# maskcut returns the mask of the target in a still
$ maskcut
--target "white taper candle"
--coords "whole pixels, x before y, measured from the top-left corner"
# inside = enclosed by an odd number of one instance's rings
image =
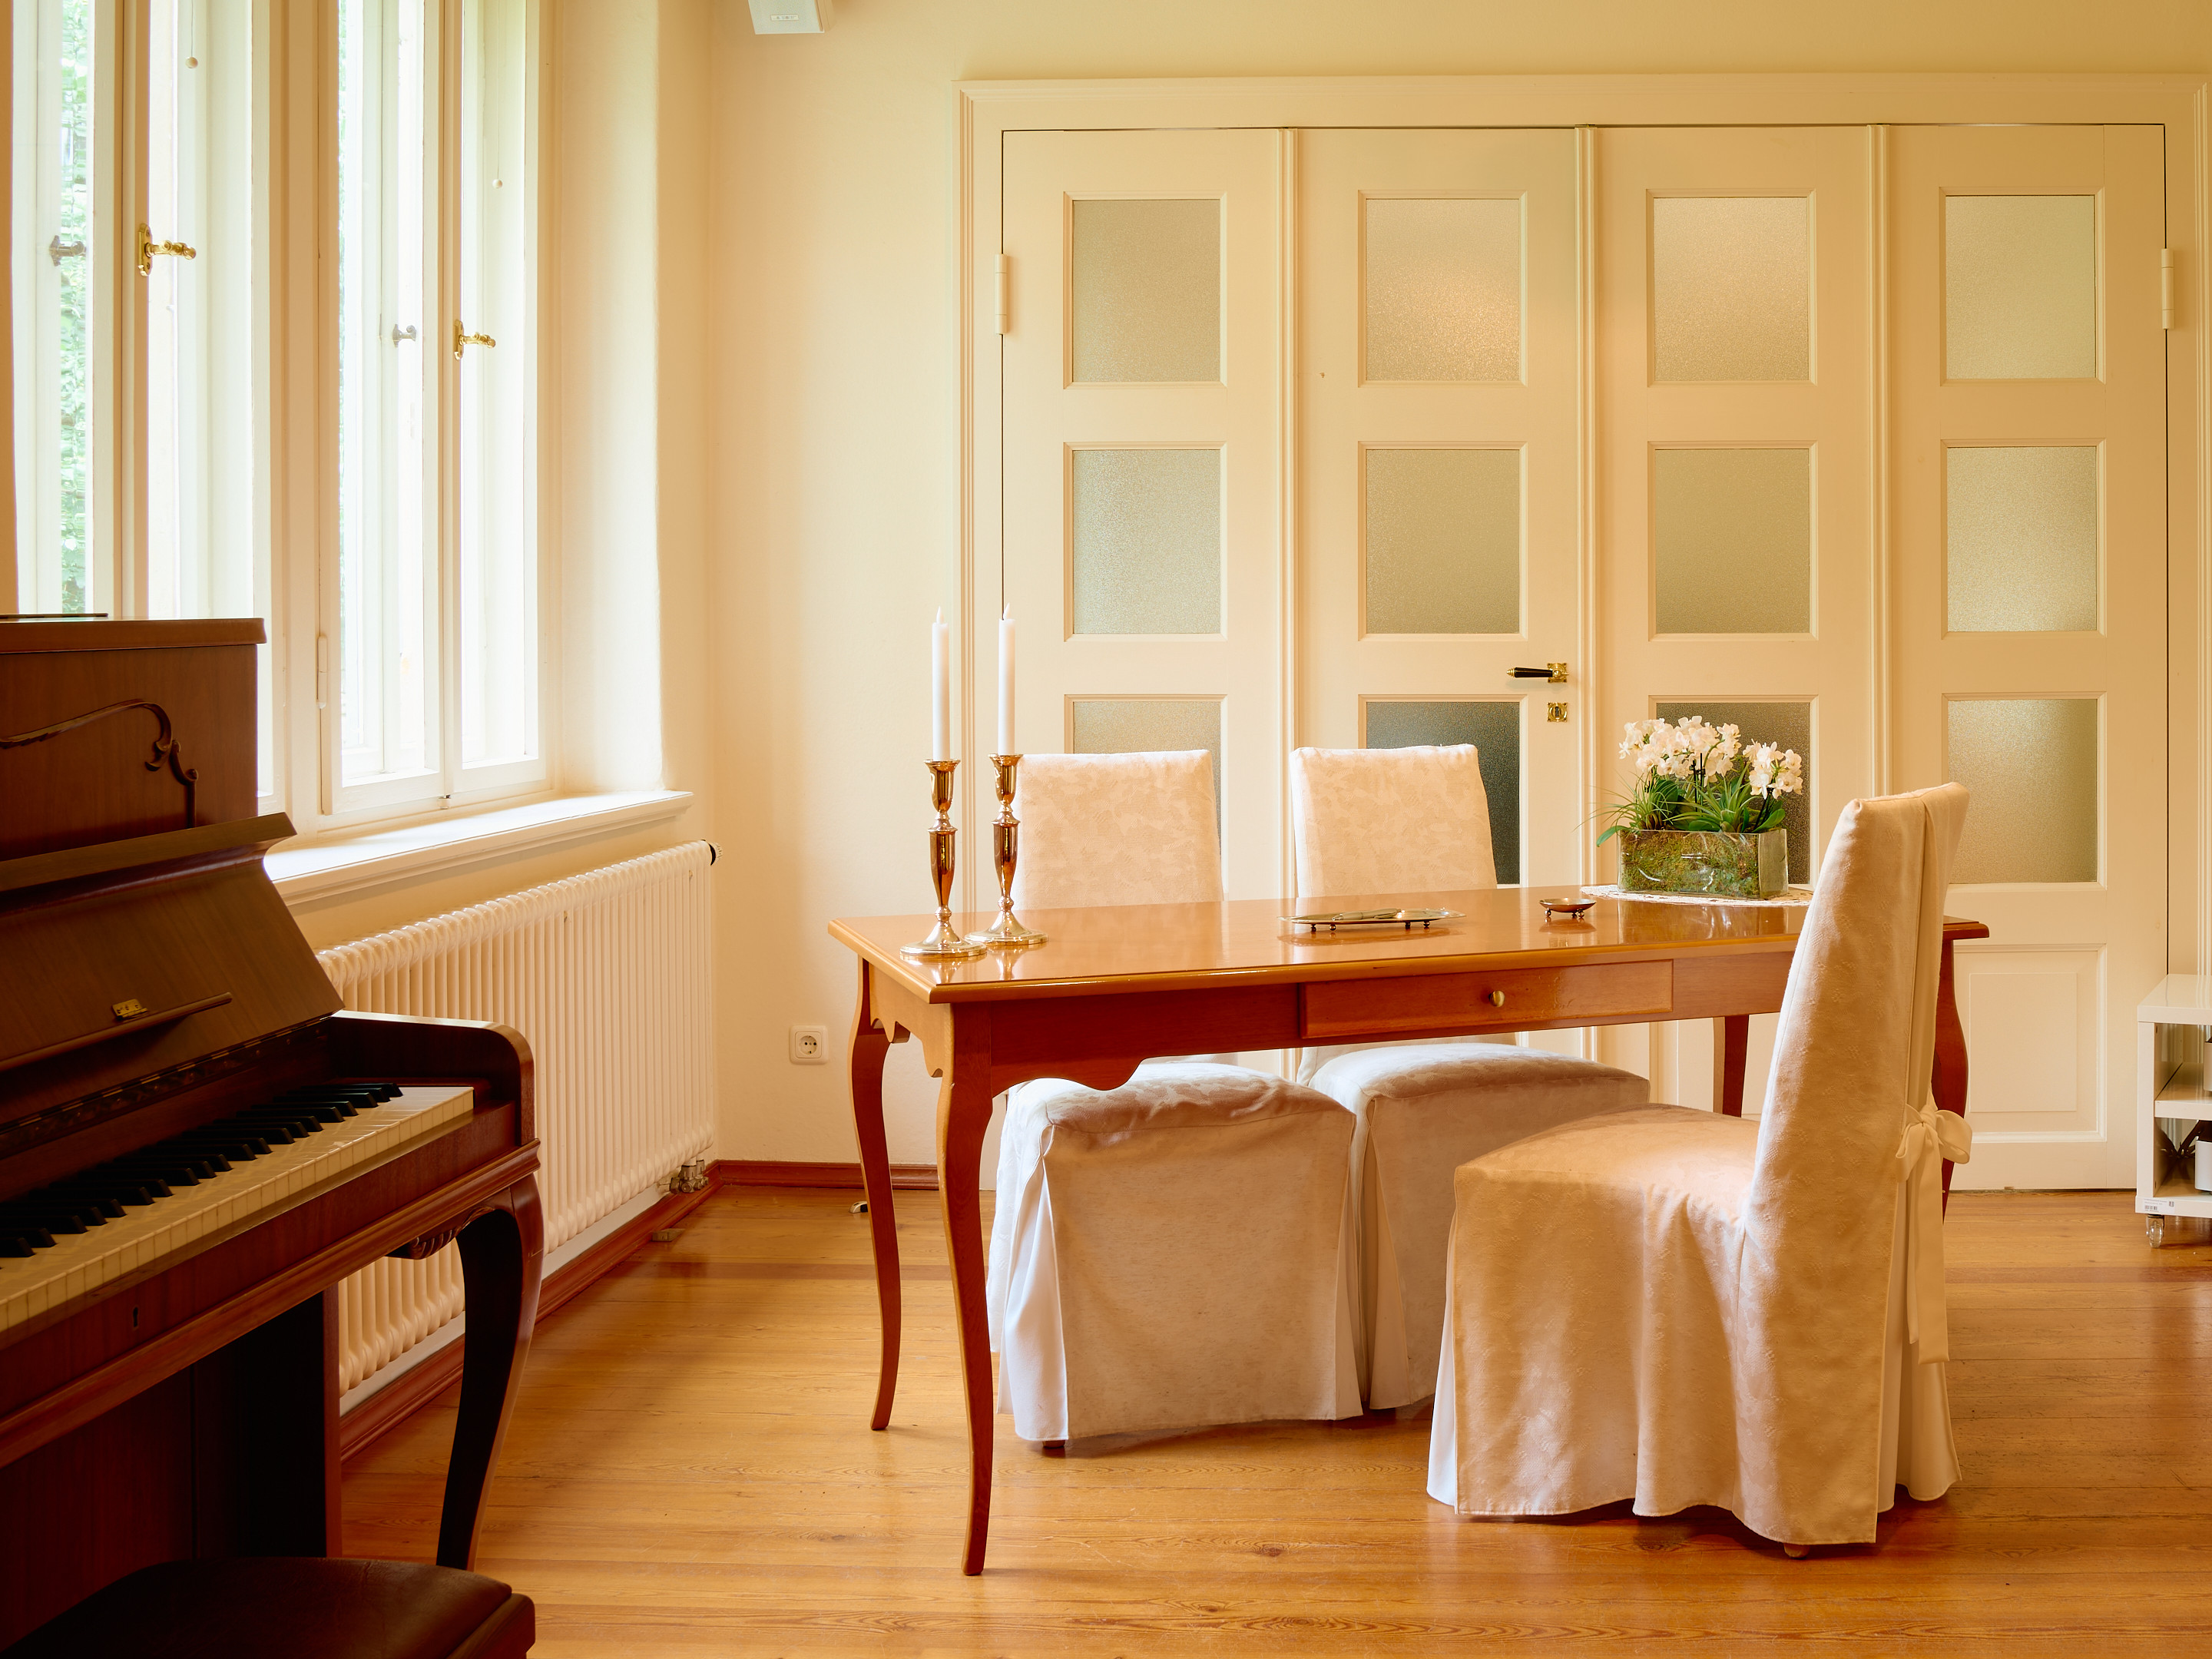
[[[1015,625],[1007,609],[999,623],[999,666],[997,746],[995,753],[1003,757],[1020,753],[1015,745]]]
[[[931,761],[951,760],[950,738],[951,692],[949,654],[949,629],[939,607],[932,631],[932,672],[933,685]]]

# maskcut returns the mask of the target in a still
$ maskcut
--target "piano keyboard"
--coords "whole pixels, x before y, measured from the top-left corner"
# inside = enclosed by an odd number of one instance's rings
[[[474,1107],[471,1089],[368,1084],[305,1088],[12,1200],[0,1200],[0,1332],[177,1251],[197,1240],[427,1133],[469,1116]]]

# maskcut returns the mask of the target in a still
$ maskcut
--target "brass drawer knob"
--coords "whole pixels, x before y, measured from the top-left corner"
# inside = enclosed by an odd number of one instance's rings
[[[1492,989],[1488,994],[1488,1000],[1492,1006],[1502,1007],[1506,1000],[1504,991]]]

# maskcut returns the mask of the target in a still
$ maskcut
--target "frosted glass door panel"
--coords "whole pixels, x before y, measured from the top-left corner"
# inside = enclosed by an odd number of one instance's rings
[[[1079,448],[1072,453],[1072,631],[1077,635],[1219,635],[1222,630],[1221,452],[1212,448]]]
[[[1659,634],[1808,634],[1812,630],[1812,453],[1807,448],[1660,448],[1652,455],[1656,630]]]
[[[1220,380],[1221,210],[1215,199],[1078,199],[1073,202],[1070,246],[1072,379],[1077,382],[1186,382]]]
[[[2099,880],[2099,713],[2096,699],[1954,699],[1948,704],[1948,776],[1968,788],[1972,800],[1952,878],[1958,883],[2086,883]]]
[[[1376,448],[1364,452],[1365,633],[1516,635],[1521,631],[1521,453],[1518,449]]]
[[[2095,198],[2089,195],[1948,196],[1945,200],[1946,375],[1951,379],[2089,379],[2098,373],[2096,301],[2097,227]]]
[[[1364,747],[1472,744],[1477,748],[1490,820],[1497,878],[1502,884],[1517,884],[1521,879],[1522,756],[1521,729],[1522,703],[1508,700],[1376,701],[1364,702]]]
[[[1364,200],[1365,378],[1371,381],[1513,382],[1522,380],[1522,204],[1517,198],[1378,198]]]
[[[2099,625],[2100,484],[2097,448],[2077,447],[1952,447],[1946,451],[1947,627],[1953,632],[2094,631]]]
[[[1811,217],[1809,200],[1802,197],[1660,197],[1651,202],[1651,273],[1655,378],[1661,381],[1804,381],[1811,377]]]
[[[1784,797],[1790,882],[1808,884],[1813,869],[1813,823],[1812,793],[1815,786],[1815,761],[1812,737],[1812,705],[1808,702],[1757,701],[1732,702],[1683,701],[1658,702],[1655,708],[1656,717],[1676,722],[1693,714],[1716,727],[1733,724],[1739,727],[1740,739],[1746,746],[1762,742],[1796,750],[1802,758],[1805,788],[1796,794]]]
[[[1218,699],[1133,698],[1071,699],[1067,752],[1109,754],[1206,750],[1212,755],[1217,811],[1223,800],[1222,752],[1222,704]]]

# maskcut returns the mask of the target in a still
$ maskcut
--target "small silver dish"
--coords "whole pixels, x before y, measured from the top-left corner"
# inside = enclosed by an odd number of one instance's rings
[[[1559,919],[1580,920],[1595,907],[1596,899],[1584,896],[1540,898],[1539,902],[1545,912],[1547,921]]]
[[[1408,932],[1417,926],[1425,929],[1434,922],[1458,918],[1462,913],[1444,909],[1420,908],[1357,910],[1296,915],[1279,918],[1295,927],[1303,927],[1310,931],[1334,931],[1343,927],[1360,927],[1401,926]]]

